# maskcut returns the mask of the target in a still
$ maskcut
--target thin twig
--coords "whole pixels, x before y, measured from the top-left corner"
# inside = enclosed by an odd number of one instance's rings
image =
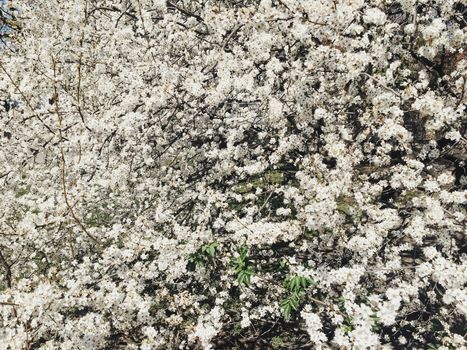
[[[84,30],[82,30],[80,40],[80,50],[78,63],[77,70],[77,79],[78,77],[76,97],[77,101],[78,112],[83,123],[86,128],[90,131],[92,130],[86,125],[86,124],[83,113],[81,107],[81,86],[82,74],[81,72],[83,56],[84,34]],[[84,26],[86,26],[88,21],[87,18],[88,18],[87,9],[88,2],[86,0],[85,7],[85,15]]]
[[[360,74],[366,76],[371,79],[377,83],[382,87],[396,95],[396,96],[400,97],[400,94],[398,93],[394,90],[390,88],[382,83],[377,79],[367,73],[363,72]]]
[[[36,117],[51,133],[55,135],[54,131],[43,121],[35,111],[31,103],[24,93],[22,91],[19,86],[4,67],[1,61],[0,62],[0,67],[7,76],[13,85],[23,98],[29,108],[33,113],[34,117]]]
[[[221,50],[221,51],[225,51],[224,50],[228,43],[231,39],[236,33],[243,25],[244,24],[238,24],[230,33],[222,45]]]
[[[198,15],[195,14],[186,10],[186,9],[181,8],[172,3],[173,2],[168,1],[167,4],[168,7],[171,7],[177,10],[187,16],[190,17],[196,18],[198,21],[203,22],[204,22],[204,19]]]
[[[0,305],[9,306],[20,306],[20,305],[15,303],[9,302],[0,302]]]
[[[57,87],[54,83],[54,96],[55,112],[57,116],[59,125],[59,139],[61,159],[61,174],[62,190],[66,206],[73,219],[75,222],[87,236],[93,240],[93,242],[100,246],[100,242],[87,230],[80,220],[76,215],[73,208],[70,203],[66,184],[66,163],[64,150],[63,145],[63,133],[62,135],[63,120],[59,108],[59,97]],[[54,73],[54,77],[56,77],[56,62],[52,56]]]
[[[2,264],[5,271],[5,281],[7,285],[8,289],[12,287],[11,279],[12,281],[12,275],[11,266],[6,260],[2,252],[2,250],[0,250],[0,261]]]

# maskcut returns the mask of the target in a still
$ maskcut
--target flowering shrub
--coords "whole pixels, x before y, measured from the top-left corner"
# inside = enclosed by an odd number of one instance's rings
[[[3,5],[0,66],[0,188],[2,195],[0,211],[0,349],[397,349],[465,349],[467,324],[466,194],[467,8],[462,0],[239,0],[235,1],[127,0],[20,0]]]

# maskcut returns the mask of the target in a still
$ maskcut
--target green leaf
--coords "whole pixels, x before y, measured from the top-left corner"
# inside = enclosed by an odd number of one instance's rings
[[[291,313],[299,308],[300,303],[303,296],[303,292],[292,292],[292,293],[280,302],[280,304],[283,314],[286,319],[290,317]]]
[[[243,262],[246,258],[248,253],[248,249],[247,244],[246,246],[245,244],[241,246],[239,251],[240,257],[240,258]]]
[[[347,334],[354,330],[354,327],[352,321],[354,320],[349,316],[347,317],[345,317],[343,324],[344,327],[343,328],[345,334]]]
[[[237,276],[237,281],[241,286],[242,284],[249,285],[251,282],[251,277],[254,273],[253,269],[248,265],[248,257],[247,259],[248,252],[248,248],[244,243],[238,250],[239,256],[235,260],[233,264],[234,269]]]
[[[379,317],[375,314],[374,314],[369,317],[371,318],[373,322],[372,329],[374,331],[379,331],[381,328],[381,322]]]
[[[250,268],[248,266],[248,268],[241,270],[238,273],[237,280],[240,285],[245,284],[245,285],[249,285],[251,282],[251,277],[254,273],[254,271]]]
[[[290,297],[289,301],[290,299],[290,304],[295,311],[298,307],[299,302],[298,298],[296,294],[294,294]]]
[[[294,292],[304,291],[307,288],[313,284],[316,284],[312,279],[296,275],[292,277],[290,277],[285,281],[284,285],[289,291]]]
[[[290,299],[286,298],[287,299],[282,300],[280,304],[282,312],[285,318],[288,319],[290,316],[293,310],[293,308],[290,302]]]
[[[286,260],[282,258],[279,263],[279,271],[285,271],[287,268],[287,264]]]
[[[214,243],[211,243],[202,247],[203,253],[204,253],[210,257],[214,257],[216,252],[216,250],[219,245],[217,242],[212,242]]]

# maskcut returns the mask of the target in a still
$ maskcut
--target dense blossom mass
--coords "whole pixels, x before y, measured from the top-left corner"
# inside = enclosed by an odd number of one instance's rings
[[[466,349],[467,259],[466,253],[467,179],[467,2],[461,0],[96,0],[23,0],[3,2],[0,14],[0,350],[191,349]]]

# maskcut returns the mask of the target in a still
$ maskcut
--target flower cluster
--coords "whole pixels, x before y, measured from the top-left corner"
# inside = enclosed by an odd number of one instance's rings
[[[381,349],[462,349],[466,348],[467,284],[466,226],[467,206],[467,5],[458,0],[239,0],[235,1],[141,0],[20,0],[3,2],[0,9],[0,183],[0,349],[84,350],[89,349]]]

